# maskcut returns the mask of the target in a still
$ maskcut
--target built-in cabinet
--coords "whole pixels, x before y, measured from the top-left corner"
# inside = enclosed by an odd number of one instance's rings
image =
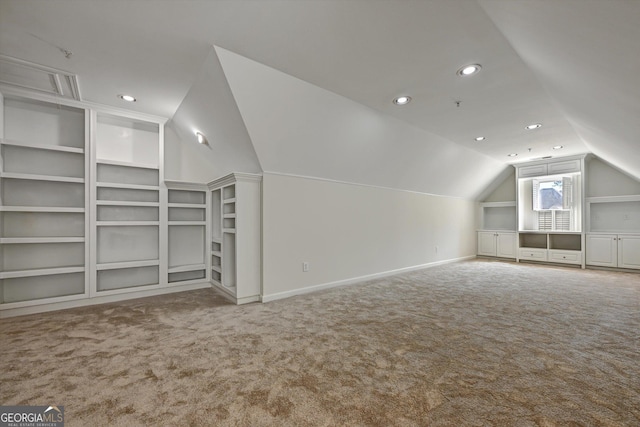
[[[584,267],[584,236],[583,232],[584,210],[584,156],[577,157],[542,160],[516,166],[517,218],[518,242],[517,261],[533,261],[576,265]]]
[[[209,251],[206,237],[209,211],[209,191],[206,184],[165,182],[163,174],[164,119],[135,113],[93,106],[87,107],[82,103],[20,93],[3,89],[0,104],[2,115],[0,128],[0,317],[28,313],[209,286]]]
[[[594,266],[633,269],[640,269],[640,196],[631,195],[629,196],[594,197],[587,198],[587,206],[588,232],[586,236],[586,264]]]
[[[261,175],[234,173],[209,183],[211,211],[210,257],[211,283],[233,301],[239,304],[250,302],[259,301],[261,294]]]
[[[3,118],[0,122],[0,151],[0,306],[17,308],[42,300],[59,301],[82,298],[88,295],[87,243],[88,229],[87,145],[85,130],[89,114],[85,109],[69,107],[15,97],[4,97]]]
[[[91,290],[92,295],[110,295],[137,290],[141,288],[161,285],[161,213],[160,205],[165,192],[161,187],[162,177],[160,154],[162,148],[161,125],[127,117],[105,114],[92,111],[93,144],[91,168],[96,183],[92,186],[91,199],[95,206],[91,220],[96,234],[91,246],[91,266],[95,271],[92,278],[96,285]]]
[[[189,183],[174,181],[165,181],[168,191],[168,283],[184,283],[207,280],[208,262],[207,239],[207,211],[208,189],[206,184]]]
[[[518,261],[530,261],[587,266],[632,269],[640,269],[640,195],[584,197],[587,192],[585,175],[588,171],[588,156],[575,156],[566,158],[543,160],[516,165],[516,202],[480,202],[479,218],[481,226],[478,232],[478,255],[514,258]]]
[[[480,209],[479,213],[481,226],[477,233],[477,255],[484,256],[516,259],[516,201],[506,201],[504,202],[486,202],[480,203]]]
[[[582,233],[543,233],[519,232],[518,259],[522,261],[542,261],[556,263],[571,264],[582,265]]]
[[[516,232],[486,231],[478,231],[478,255],[516,259]]]
[[[586,236],[587,254],[587,265],[631,269],[640,269],[640,234],[633,235],[615,234],[595,234],[591,233]]]

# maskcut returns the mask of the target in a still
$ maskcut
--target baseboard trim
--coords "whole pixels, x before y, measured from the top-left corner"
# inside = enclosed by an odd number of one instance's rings
[[[17,308],[0,311],[0,318],[5,318],[47,312],[109,303],[148,297],[186,291],[207,288],[211,288],[211,283],[207,281],[203,282],[188,284],[182,284],[174,286],[150,290],[141,290],[141,291],[82,299],[73,300],[55,303],[37,305]]]
[[[399,274],[438,266],[472,259],[476,258],[476,255],[472,255],[463,257],[434,262],[376,273],[317,285],[271,294],[263,295],[261,299],[262,303],[288,298],[293,296],[305,294],[327,289],[355,284],[370,280],[391,276]]]

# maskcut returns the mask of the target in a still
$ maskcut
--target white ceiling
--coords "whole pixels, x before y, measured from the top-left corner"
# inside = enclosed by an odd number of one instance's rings
[[[517,160],[592,152],[640,179],[640,86],[636,74],[640,67],[640,0],[405,0],[401,1],[343,0],[291,1],[275,0],[214,1],[0,0],[0,53],[78,74],[82,99],[172,118],[198,77],[213,44],[394,117],[458,145],[483,153],[504,164],[515,161],[506,154],[518,152]],[[458,68],[469,63],[482,63],[483,69],[478,75],[466,78],[455,75]],[[403,93],[414,97],[411,103],[401,108],[392,104],[392,98]],[[139,101],[127,106],[115,96],[132,92]],[[537,131],[525,131],[524,126],[537,121],[544,125]],[[486,141],[479,143],[472,138],[485,135]],[[564,150],[552,151],[554,145],[564,145]],[[63,50],[73,54],[67,59]]]

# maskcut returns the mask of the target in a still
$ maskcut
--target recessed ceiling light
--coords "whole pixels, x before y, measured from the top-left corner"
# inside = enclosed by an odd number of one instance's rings
[[[477,64],[472,64],[464,66],[457,71],[458,76],[469,76],[477,73],[482,69],[481,65]]]
[[[205,135],[198,131],[196,131],[195,134],[197,138],[198,143],[205,145],[208,145],[208,141]]]
[[[119,98],[125,101],[130,102],[136,102],[136,98],[130,95],[128,95],[124,94],[126,95],[118,95]]]
[[[393,101],[394,104],[399,105],[404,105],[408,104],[411,100],[412,98],[409,96],[402,96],[395,98]]]
[[[478,136],[480,137],[476,137],[475,140],[475,141],[479,141],[477,142],[485,140],[485,137],[483,136]]]
[[[558,150],[564,148],[563,145],[558,145],[553,147],[554,150]]]
[[[534,123],[536,124],[531,124],[527,126],[526,127],[527,130],[532,130],[540,128],[542,125],[539,123]]]
[[[515,157],[519,154],[515,153],[511,153],[507,155],[510,157]]]

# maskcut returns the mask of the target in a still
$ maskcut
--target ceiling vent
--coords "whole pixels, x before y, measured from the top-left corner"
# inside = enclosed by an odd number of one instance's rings
[[[40,65],[4,55],[0,55],[0,83],[18,88],[81,101],[77,75],[53,68]]]

